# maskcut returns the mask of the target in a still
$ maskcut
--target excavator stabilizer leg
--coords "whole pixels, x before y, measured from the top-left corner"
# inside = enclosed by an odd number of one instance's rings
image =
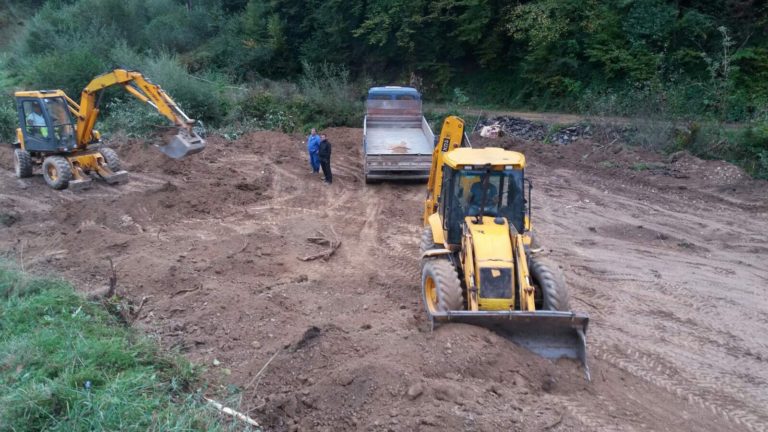
[[[166,155],[174,159],[182,159],[189,155],[201,152],[206,146],[205,140],[193,131],[186,131],[182,130],[180,133],[174,136],[168,144],[158,146],[159,150]]]
[[[500,311],[461,311],[439,312],[431,315],[435,323],[448,322],[457,322],[481,326],[491,329],[507,337],[519,345],[545,358],[556,359],[564,357],[579,360],[584,368],[587,380],[591,379],[586,356],[586,335],[589,318],[586,314],[543,310],[534,312]]]

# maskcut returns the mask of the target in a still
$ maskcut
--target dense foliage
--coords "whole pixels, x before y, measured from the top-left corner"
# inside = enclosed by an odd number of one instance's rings
[[[367,83],[417,84],[431,101],[447,101],[464,94],[471,104],[534,109],[555,109],[590,113],[703,119],[723,121],[765,120],[768,103],[768,3],[762,0],[451,0],[29,0],[17,2],[13,12],[28,10],[31,17],[20,29],[4,62],[8,80],[31,87],[60,87],[75,94],[91,77],[118,64],[141,69],[169,90],[192,115],[220,127],[248,121],[289,130],[314,124],[346,124],[354,104],[338,113],[339,104],[308,97],[298,85],[319,69],[331,72],[332,83],[340,76],[347,87],[330,98],[339,101],[358,101]],[[276,88],[273,81],[296,83]]]

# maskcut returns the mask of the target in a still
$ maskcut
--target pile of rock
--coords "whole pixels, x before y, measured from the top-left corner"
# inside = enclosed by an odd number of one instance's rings
[[[482,136],[492,138],[504,135],[512,136],[526,140],[547,141],[562,145],[566,145],[583,137],[591,137],[592,132],[589,125],[575,125],[567,126],[555,131],[552,130],[542,123],[535,122],[516,117],[508,117],[502,116],[483,120],[479,122],[476,131],[479,131]]]
[[[583,137],[591,137],[591,128],[587,125],[575,125],[566,127],[556,132],[549,137],[550,141],[557,144],[566,145]]]
[[[486,131],[491,130],[499,129],[502,135],[507,135],[529,140],[543,140],[546,136],[547,129],[544,125],[515,117],[506,117],[502,116],[483,120],[478,123],[477,131],[481,131],[486,126]]]

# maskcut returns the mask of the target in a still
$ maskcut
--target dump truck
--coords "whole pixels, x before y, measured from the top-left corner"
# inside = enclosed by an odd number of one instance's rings
[[[422,296],[428,318],[432,324],[459,322],[488,327],[498,331],[529,350],[548,358],[568,357],[580,360],[589,379],[586,354],[586,335],[589,318],[585,313],[571,311],[566,282],[558,267],[533,246],[531,215],[531,183],[525,177],[526,159],[522,153],[498,148],[472,148],[465,140],[463,120],[453,115],[445,119],[434,153],[423,212],[423,230],[420,243],[422,278]]]
[[[423,115],[421,95],[416,89],[408,87],[387,86],[370,88],[367,96],[363,138],[364,174],[366,183],[397,179],[408,180],[428,180],[435,137],[428,123]]]

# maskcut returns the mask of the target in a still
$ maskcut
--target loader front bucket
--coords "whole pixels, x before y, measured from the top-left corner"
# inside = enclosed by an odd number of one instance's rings
[[[545,358],[556,359],[564,357],[578,359],[584,367],[586,378],[590,380],[590,375],[586,357],[586,335],[589,318],[586,314],[543,310],[534,312],[504,311],[454,311],[438,313],[431,315],[435,323],[456,322],[481,326],[494,330],[527,349]]]
[[[181,159],[189,155],[197,153],[203,150],[206,144],[204,139],[192,130],[187,130],[181,129],[179,133],[172,138],[169,143],[162,145],[158,145],[159,150],[167,156],[176,159]]]

